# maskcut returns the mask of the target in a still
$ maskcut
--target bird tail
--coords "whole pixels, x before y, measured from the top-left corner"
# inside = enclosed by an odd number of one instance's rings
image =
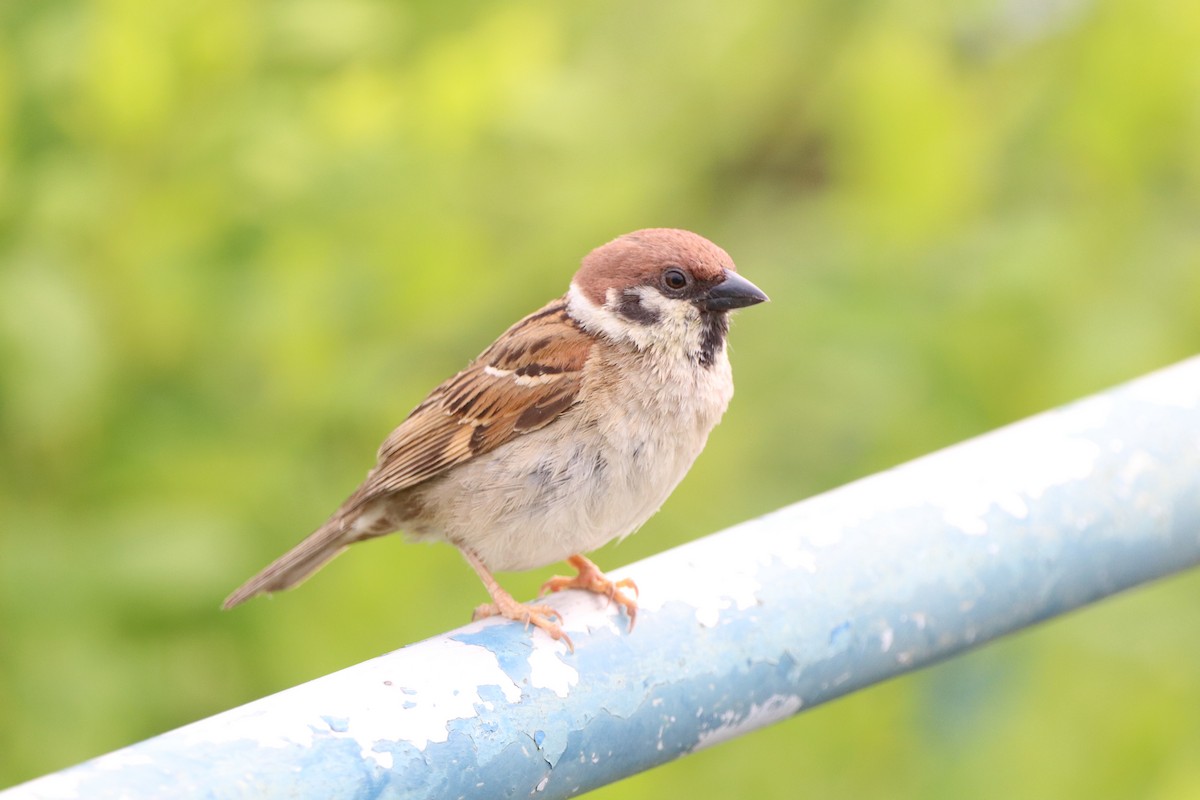
[[[343,520],[336,516],[269,565],[231,594],[223,603],[223,608],[228,610],[257,595],[291,588],[302,582],[324,564],[341,553],[349,544],[344,535]]]

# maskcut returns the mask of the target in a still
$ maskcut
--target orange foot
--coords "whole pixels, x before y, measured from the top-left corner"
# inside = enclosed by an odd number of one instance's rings
[[[581,589],[604,595],[611,601],[615,601],[625,609],[630,621],[629,630],[633,629],[636,619],[638,607],[636,601],[620,589],[632,589],[635,594],[639,593],[634,581],[627,578],[614,582],[607,578],[594,563],[582,555],[575,555],[566,560],[579,572],[574,578],[555,576],[546,581],[541,588],[540,596],[566,589]]]
[[[563,641],[573,654],[574,649],[572,640],[562,629],[559,622],[552,621],[552,617],[561,620],[561,616],[558,611],[547,605],[522,604],[503,591],[493,594],[496,602],[481,604],[473,612],[472,619],[477,620],[493,616],[499,616],[539,628],[554,639]]]
[[[562,629],[560,624],[562,617],[558,611],[547,605],[528,605],[520,603],[500,587],[480,558],[471,550],[459,548],[465,559],[475,569],[494,601],[478,606],[473,613],[472,619],[477,620],[492,616],[499,616],[539,628],[556,641],[563,641],[573,654],[574,649],[572,640]],[[555,622],[550,618],[557,618],[560,622]]]

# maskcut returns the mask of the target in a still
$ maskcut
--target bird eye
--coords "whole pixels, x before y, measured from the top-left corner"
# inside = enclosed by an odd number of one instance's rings
[[[673,290],[680,290],[686,287],[689,282],[687,274],[681,269],[676,267],[672,267],[665,270],[663,274],[663,283],[666,288]]]

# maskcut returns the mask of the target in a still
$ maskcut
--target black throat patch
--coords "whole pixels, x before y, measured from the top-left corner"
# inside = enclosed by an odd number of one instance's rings
[[[715,361],[716,354],[723,348],[729,328],[729,321],[728,314],[724,312],[702,312],[701,317],[703,326],[699,362],[703,367],[711,367]]]

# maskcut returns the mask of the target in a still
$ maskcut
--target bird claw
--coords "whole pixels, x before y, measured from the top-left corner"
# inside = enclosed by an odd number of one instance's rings
[[[497,602],[481,604],[473,612],[472,619],[475,621],[493,616],[500,616],[515,621],[524,623],[527,629],[531,625],[542,630],[554,640],[564,642],[570,652],[574,652],[573,642],[561,627],[562,616],[559,611],[547,605],[523,604],[509,598],[507,602]],[[559,620],[555,622],[552,618]]]
[[[631,589],[636,596],[640,593],[636,584],[631,578],[625,578],[615,581],[609,579],[589,560],[582,556],[573,556],[567,561],[579,571],[575,577],[553,576],[542,585],[539,596],[570,589],[580,589],[603,595],[611,602],[615,602],[625,610],[629,618],[629,629],[631,632],[636,622],[638,607],[637,601],[620,590]]]

